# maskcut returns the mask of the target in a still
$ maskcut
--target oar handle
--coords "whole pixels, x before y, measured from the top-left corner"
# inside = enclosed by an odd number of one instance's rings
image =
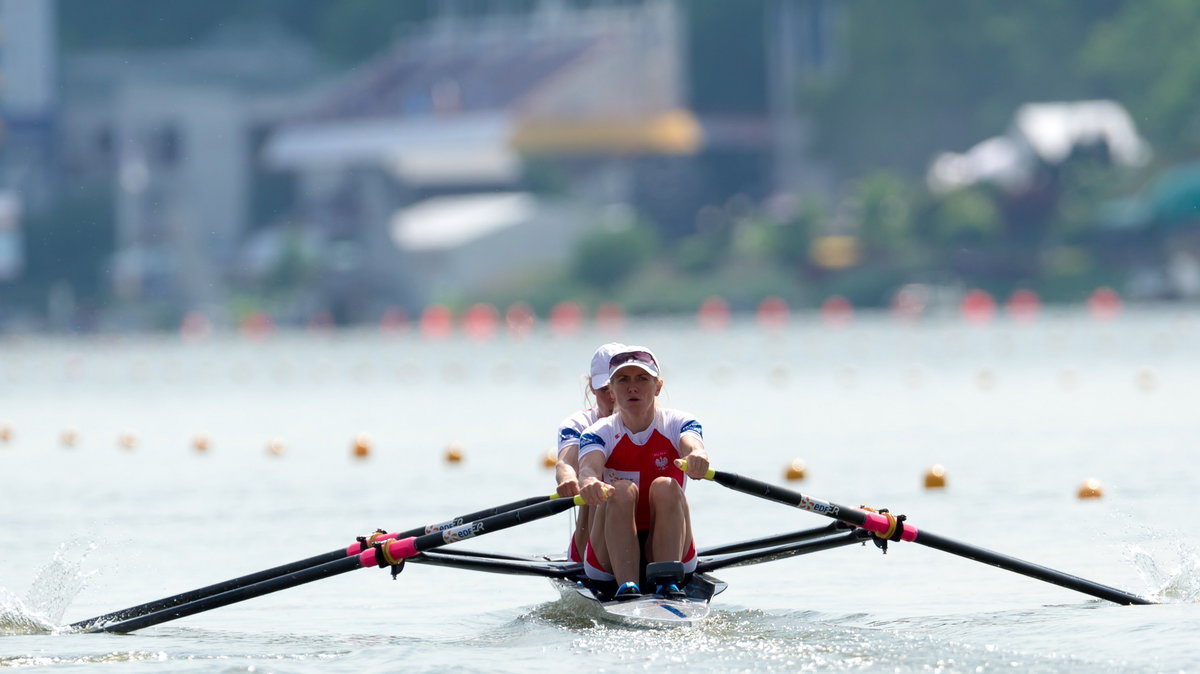
[[[455,517],[451,519],[400,532],[382,532],[361,538],[347,547],[345,551],[345,556],[354,556],[371,547],[377,541],[393,540],[422,535],[442,531],[491,516],[524,507],[560,498],[556,492],[546,496],[536,496]]]
[[[569,499],[554,499],[476,520],[462,525],[422,535],[387,541],[364,551],[358,555],[362,566],[383,566],[394,565],[421,552],[546,517],[585,503],[582,496],[577,495]]]
[[[710,468],[703,479],[714,481],[736,490],[751,494],[858,526],[882,538],[899,541],[912,541],[917,539],[917,528],[886,513],[879,513],[829,502],[751,478]],[[676,463],[682,470],[687,471],[687,459],[680,459]]]

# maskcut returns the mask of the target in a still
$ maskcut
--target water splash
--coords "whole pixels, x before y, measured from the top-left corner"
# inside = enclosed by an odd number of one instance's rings
[[[85,557],[95,546],[89,546],[83,553],[69,559],[63,555],[67,545],[63,544],[55,552],[51,560],[40,569],[23,601],[4,588],[0,588],[0,635],[45,633],[57,631],[67,607],[82,590],[96,571],[83,571],[82,566]]]
[[[55,624],[39,615],[36,611],[32,610],[20,599],[4,588],[0,587],[0,635],[10,635],[48,633],[54,630]]]
[[[1193,603],[1200,602],[1200,551],[1192,546],[1179,541],[1171,541],[1168,552],[1156,555],[1147,549],[1137,545],[1131,547],[1127,553],[1132,563],[1148,586],[1152,588],[1155,597],[1165,600],[1183,603]],[[1174,558],[1160,563],[1160,559],[1169,556]]]

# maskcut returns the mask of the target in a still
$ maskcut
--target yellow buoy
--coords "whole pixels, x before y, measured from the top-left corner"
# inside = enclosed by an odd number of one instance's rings
[[[1103,494],[1102,485],[1100,481],[1094,478],[1088,478],[1080,487],[1077,495],[1079,499],[1101,498]]]
[[[1152,392],[1157,388],[1158,382],[1153,372],[1143,369],[1138,372],[1135,380],[1137,388],[1144,392]]]
[[[455,443],[448,446],[445,453],[445,460],[450,463],[460,463],[463,459],[463,454],[461,446]]]
[[[945,488],[946,484],[946,472],[944,467],[939,464],[935,464],[928,469],[924,477],[924,487],[927,489],[938,489]]]
[[[794,481],[806,479],[806,463],[801,459],[795,459],[790,462],[785,472],[786,479]]]
[[[192,447],[195,451],[203,453],[207,451],[210,447],[211,442],[209,436],[203,433],[200,433],[195,436],[192,441]]]
[[[280,438],[277,437],[270,440],[267,446],[267,452],[273,456],[281,456],[284,454],[286,447],[284,441]]]
[[[72,428],[66,428],[60,436],[60,443],[65,447],[74,447],[78,440],[78,433],[76,429]]]
[[[355,436],[352,445],[352,453],[355,458],[364,459],[370,455],[372,444],[369,434],[361,432]]]
[[[543,459],[543,466],[550,469],[555,468],[557,464],[558,458],[557,450],[550,449],[545,452]]]
[[[131,450],[136,449],[138,442],[138,436],[135,431],[127,429],[121,432],[118,438],[118,444],[122,449]]]

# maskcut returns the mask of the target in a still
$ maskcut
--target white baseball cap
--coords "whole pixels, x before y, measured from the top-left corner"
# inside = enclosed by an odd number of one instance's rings
[[[659,366],[653,353],[646,347],[630,345],[626,345],[622,350],[613,354],[609,361],[608,368],[608,375],[609,379],[620,368],[628,366],[635,366],[655,377],[659,377]]]
[[[610,362],[614,355],[629,350],[626,345],[620,343],[612,342],[600,346],[595,352],[591,360],[590,373],[591,389],[601,389],[609,384],[610,374]]]

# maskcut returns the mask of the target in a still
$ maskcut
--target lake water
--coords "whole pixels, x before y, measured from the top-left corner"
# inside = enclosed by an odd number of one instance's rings
[[[1114,321],[1098,322],[1081,310],[1045,314],[1032,324],[969,325],[949,317],[910,325],[868,314],[839,329],[800,315],[779,331],[740,321],[721,331],[706,331],[685,320],[629,323],[618,332],[435,341],[376,333],[278,334],[257,341],[231,336],[190,343],[174,337],[7,338],[0,342],[0,420],[10,437],[0,441],[0,667],[220,672],[660,670],[665,671],[1167,671],[1200,669],[1200,552],[1189,514],[1199,482],[1200,311],[1171,307],[1127,311]],[[613,338],[650,345],[661,357],[667,381],[663,401],[699,416],[714,465],[843,504],[888,507],[921,528],[1155,599],[1161,606],[1120,606],[916,544],[851,547],[715,573],[731,587],[714,601],[714,618],[694,631],[638,631],[591,624],[567,613],[547,580],[411,565],[394,581],[380,569],[364,569],[124,635],[62,633],[64,624],[348,545],[374,528],[404,529],[553,490],[553,472],[542,465],[559,420],[582,404],[582,372],[596,344]],[[700,481],[687,489],[701,546],[826,524],[825,519]],[[461,543],[462,547],[534,554],[562,550],[571,524],[566,514]],[[934,463],[946,466],[947,488],[926,491],[922,477]],[[1079,499],[1076,492],[1088,477],[1102,481],[1103,498]],[[808,464],[804,481],[785,482],[784,469],[797,457]],[[354,459],[351,444],[369,433],[370,458]],[[451,444],[461,448],[462,462],[444,460]]]

